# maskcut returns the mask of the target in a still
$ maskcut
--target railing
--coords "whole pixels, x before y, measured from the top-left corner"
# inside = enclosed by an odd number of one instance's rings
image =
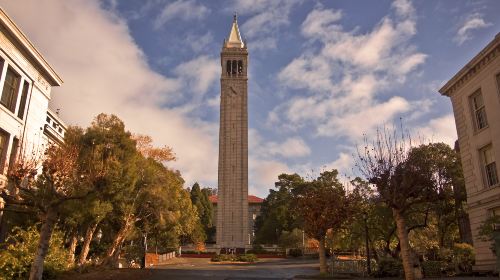
[[[338,259],[334,256],[334,261],[330,260],[329,265],[329,269],[331,274],[352,274],[361,275],[363,276],[367,274],[367,263],[365,259]]]

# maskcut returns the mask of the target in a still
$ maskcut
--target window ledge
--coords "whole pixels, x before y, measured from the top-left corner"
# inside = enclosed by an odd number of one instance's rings
[[[486,126],[480,129],[475,129],[473,132],[473,136],[475,136],[488,129],[489,127],[489,125],[486,125]]]
[[[0,104],[0,110],[1,110],[12,117],[14,119],[20,124],[23,125],[24,123],[24,121],[18,117],[18,116],[8,109],[2,104]]]
[[[500,183],[497,183],[497,184],[490,186],[486,187],[486,189],[491,189],[495,188],[500,187]]]

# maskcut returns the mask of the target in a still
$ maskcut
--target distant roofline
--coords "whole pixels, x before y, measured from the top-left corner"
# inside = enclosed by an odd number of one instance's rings
[[[42,74],[47,78],[51,86],[59,86],[64,82],[61,78],[45,59],[42,55],[36,48],[34,45],[22,31],[8,15],[2,7],[0,7],[0,24],[6,27],[7,31],[13,36],[29,55],[31,59],[35,61],[38,64],[36,68],[42,70]]]
[[[493,57],[497,55],[500,51],[500,32],[496,34],[496,35],[492,41],[475,56],[442,87],[439,91],[442,95],[450,96],[454,92],[460,88],[467,80],[476,74],[480,71],[482,66],[491,61]]]

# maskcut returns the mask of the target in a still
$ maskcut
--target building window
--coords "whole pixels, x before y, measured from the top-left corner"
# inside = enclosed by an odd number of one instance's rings
[[[5,132],[2,130],[0,130],[0,174],[4,174],[3,173],[5,162],[8,145],[9,134]]]
[[[482,95],[481,90],[477,90],[472,96],[471,94],[470,100],[474,116],[473,116],[475,124],[475,128],[478,130],[485,128],[488,124],[486,114],[485,107]]]
[[[26,106],[27,99],[29,88],[29,84],[26,80],[23,85],[22,93],[21,97],[20,104],[18,112],[18,117],[21,119],[25,118],[24,117],[24,113]]]
[[[482,164],[484,171],[487,186],[490,187],[495,185],[499,183],[498,178],[496,163],[493,149],[491,145],[490,145],[482,149],[481,150]]]
[[[496,75],[497,86],[498,90],[498,94],[500,95],[500,73]]]
[[[0,102],[2,104],[6,107],[14,114],[16,105],[18,92],[21,78],[11,67],[8,67],[6,72],[4,85]]]
[[[19,140],[18,138],[14,138],[12,142],[11,148],[11,152],[9,162],[9,170],[12,171],[12,167],[13,169],[16,163],[17,155],[19,147]]]

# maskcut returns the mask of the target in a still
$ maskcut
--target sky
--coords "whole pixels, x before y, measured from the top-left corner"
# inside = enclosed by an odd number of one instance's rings
[[[304,176],[316,175],[322,170],[336,168],[344,178],[356,175],[354,164],[356,148],[363,143],[363,137],[372,138],[378,128],[402,123],[412,136],[452,145],[457,137],[450,100],[438,93],[438,89],[456,73],[500,31],[500,0],[455,1],[359,0],[316,1],[312,0],[246,0],[224,1],[180,0],[173,1],[157,0],[140,1],[124,0],[0,0],[0,5],[24,32],[64,80],[64,85],[53,89],[50,107],[60,110],[60,115],[68,124],[86,126],[101,112],[116,114],[123,120],[130,131],[152,136],[157,146],[171,146],[179,159],[166,165],[180,171],[188,187],[197,181],[203,186],[217,187],[217,175],[220,80],[220,53],[223,40],[228,36],[235,11],[242,36],[247,40],[249,52],[249,193],[265,197],[281,173],[298,173]]]

